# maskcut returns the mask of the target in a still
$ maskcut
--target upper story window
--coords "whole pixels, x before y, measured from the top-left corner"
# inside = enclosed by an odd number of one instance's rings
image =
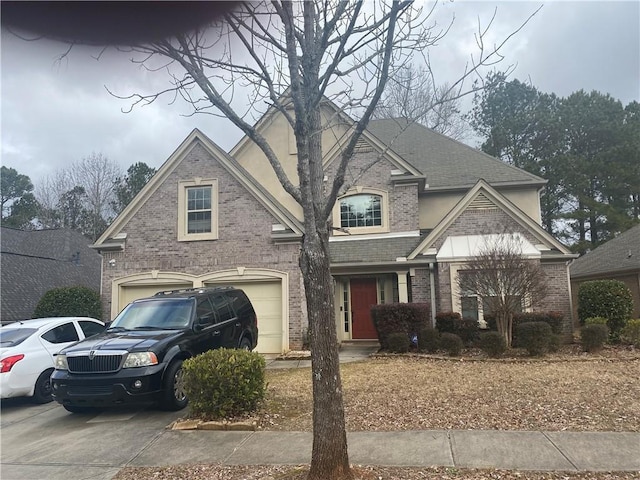
[[[350,196],[340,200],[340,214],[341,220],[340,224],[342,228],[382,226],[382,198],[380,195],[368,194],[359,194]]]
[[[351,190],[344,196],[338,199],[336,208],[334,210],[333,222],[334,226],[339,226],[344,232],[348,230],[349,234],[372,233],[381,233],[388,232],[388,197],[386,192],[375,189],[366,189],[361,187],[357,187]],[[337,231],[338,236],[341,232]]]
[[[191,187],[187,188],[187,234],[200,233],[211,233],[212,206],[211,202],[212,186],[205,186],[203,187]]]
[[[218,238],[217,213],[217,179],[197,179],[179,182],[178,203],[179,212],[178,219],[178,241],[210,240]]]

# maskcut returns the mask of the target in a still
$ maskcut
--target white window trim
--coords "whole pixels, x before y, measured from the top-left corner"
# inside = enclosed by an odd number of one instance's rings
[[[337,198],[336,203],[334,207],[332,216],[333,226],[337,228],[333,232],[334,236],[368,234],[385,233],[389,233],[389,207],[388,192],[383,190],[359,186],[350,188],[345,194]],[[344,231],[340,230],[341,226],[341,220],[340,203],[344,198],[361,194],[368,194],[381,196],[382,222],[381,226],[363,227],[350,227]]]
[[[204,179],[198,177],[191,180],[179,181],[178,186],[178,241],[191,241],[214,240],[218,239],[218,180],[212,178]],[[206,187],[211,186],[211,232],[201,233],[187,233],[187,189],[191,187]]]

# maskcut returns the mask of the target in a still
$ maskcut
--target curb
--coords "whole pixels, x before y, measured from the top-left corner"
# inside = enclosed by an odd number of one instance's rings
[[[256,421],[237,422],[221,421],[184,420],[176,420],[166,428],[170,430],[178,430],[182,431],[187,430],[198,430],[221,431],[257,431],[258,426]]]

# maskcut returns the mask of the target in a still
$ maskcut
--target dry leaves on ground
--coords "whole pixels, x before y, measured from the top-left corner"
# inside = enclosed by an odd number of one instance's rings
[[[559,357],[494,361],[446,360],[415,356],[374,358],[367,361],[341,365],[347,426],[348,431],[442,429],[490,429],[509,430],[640,431],[640,359],[636,356],[618,358],[594,357],[589,361],[577,361],[572,357]],[[311,414],[312,400],[309,369],[268,371],[268,401],[259,418],[263,429],[278,430],[311,431]]]
[[[638,478],[637,473],[631,472],[547,472],[492,470],[460,469],[444,467],[416,468],[382,467],[370,467],[361,466],[353,468],[357,480],[423,480],[428,479],[451,480],[632,480]],[[129,467],[120,471],[112,480],[282,480],[305,480],[308,470],[307,466],[284,466],[280,465],[260,466],[225,466],[218,464],[214,465],[184,465],[165,467]]]

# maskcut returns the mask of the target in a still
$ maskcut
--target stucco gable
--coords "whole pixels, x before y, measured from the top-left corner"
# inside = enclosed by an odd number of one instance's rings
[[[527,215],[504,196],[492,187],[485,181],[480,179],[445,217],[427,236],[407,258],[414,259],[421,255],[435,255],[435,248],[439,242],[443,241],[449,227],[464,213],[473,209],[480,209],[495,208],[499,210],[516,223],[530,236],[541,249],[570,258],[574,256],[567,248],[547,232],[536,222]],[[476,234],[481,232],[469,232],[469,234]]]
[[[204,148],[209,155],[231,175],[272,214],[275,220],[296,235],[300,235],[302,231],[302,226],[293,215],[289,212],[276,200],[239,164],[198,129],[194,129],[166,161],[147,184],[113,222],[96,242],[93,248],[102,249],[117,244],[119,238],[123,238],[123,228],[139,211],[148,200],[169,178],[173,174],[184,159],[198,146]]]

